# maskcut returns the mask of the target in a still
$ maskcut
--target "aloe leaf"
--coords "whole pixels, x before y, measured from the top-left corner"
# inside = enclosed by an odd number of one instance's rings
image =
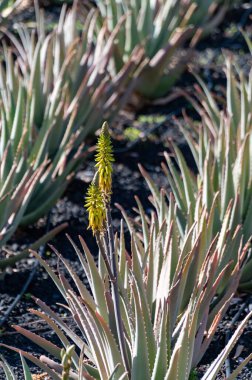
[[[159,201],[160,198],[159,191],[153,180],[152,180],[150,176],[147,172],[143,167],[142,165],[139,165],[139,169],[142,175],[146,181],[151,191],[154,198],[154,202]]]
[[[157,346],[157,354],[156,352],[155,362],[151,378],[151,380],[158,380],[162,378],[165,378],[165,373],[166,375],[168,361],[167,360],[168,354],[167,339],[166,335],[167,331],[167,314],[165,310],[164,311],[162,317],[159,336],[159,340]]]
[[[6,376],[6,380],[16,380],[16,378],[14,374],[14,373],[11,368],[5,360],[1,354],[0,359],[1,360],[0,364],[2,367]]]
[[[116,372],[117,376],[123,374],[125,369],[123,365],[121,355],[114,337],[111,332],[108,325],[107,324],[102,317],[101,318],[98,314],[96,315],[97,321],[97,325],[100,331],[103,336],[104,341],[108,343],[109,350],[107,350],[107,353],[111,362],[110,366],[113,368],[114,365],[114,369],[110,376],[114,375]],[[90,310],[91,314],[94,316],[93,312],[94,311]],[[100,323],[101,327],[100,329],[99,325]]]
[[[236,82],[233,75],[231,68],[231,63],[230,59],[227,58],[227,110],[232,120],[233,129],[234,128],[239,125],[240,119],[241,111],[240,107],[239,94],[238,90],[236,86]]]
[[[165,166],[162,166],[164,171],[167,176],[170,185],[172,189],[174,195],[179,206],[182,211],[182,212],[186,213],[187,206],[185,189],[183,185],[183,182],[176,168],[171,159],[167,153],[164,154],[169,170],[170,171],[166,170]]]
[[[146,216],[144,212],[144,209],[138,197],[135,197],[137,203],[141,218],[142,226],[143,235],[144,239],[145,250],[147,249],[149,242],[149,234],[148,227],[146,219]]]
[[[68,271],[74,282],[83,300],[91,305],[91,307],[96,308],[95,303],[93,299],[85,286],[77,275],[73,269],[70,265],[63,257],[55,248],[51,246],[54,252],[59,258],[64,265],[64,266]]]
[[[46,314],[36,310],[30,309],[29,311],[33,314],[39,317],[45,321],[57,335],[60,340],[63,344],[66,349],[69,345],[70,347],[70,342],[58,327],[56,323],[49,317]],[[73,352],[72,359],[74,364],[77,369],[78,367],[79,358],[78,355],[74,352]],[[39,342],[40,347],[45,348],[44,342],[42,341]],[[86,346],[83,342],[82,346],[86,348]],[[33,340],[32,338],[33,342],[36,342]]]
[[[223,364],[225,360],[236,343],[238,339],[242,333],[248,321],[251,317],[252,316],[252,312],[250,312],[239,325],[235,332],[226,346],[218,356],[213,362],[202,378],[202,380],[213,380],[215,379]]]
[[[20,355],[23,369],[25,378],[25,380],[32,380],[32,376],[28,366],[25,359],[24,358],[22,354]]]
[[[53,281],[60,292],[64,298],[66,298],[66,294],[63,287],[60,282],[60,281],[57,276],[54,272],[46,262],[46,261],[42,259],[40,255],[35,252],[36,251],[31,250],[32,256],[33,254],[36,258],[45,269]]]
[[[19,87],[17,103],[15,112],[15,116],[14,118],[11,132],[10,137],[15,154],[22,135],[23,128],[23,121],[24,115],[23,117],[24,99],[24,90],[21,84]]]
[[[81,252],[77,246],[68,234],[66,235],[68,239],[72,245],[81,263],[83,269],[86,275],[89,282],[89,283],[91,282],[90,271],[87,263],[85,259],[83,254]],[[88,248],[83,238],[82,246],[83,244],[84,248],[84,252],[87,250],[91,253]],[[79,238],[80,240],[80,237]]]
[[[156,346],[155,341],[152,324],[150,311],[146,295],[145,287],[142,280],[142,275],[140,267],[137,259],[137,255],[134,246],[134,242],[132,242],[133,269],[134,277],[136,284],[136,288],[139,294],[141,301],[141,307],[144,324],[145,328],[146,336],[146,341],[148,352],[148,359],[150,371],[152,371],[154,364],[156,353]]]
[[[58,347],[54,344],[44,338],[40,337],[40,336],[25,329],[19,326],[14,325],[13,327],[15,330],[23,335],[47,351],[47,352],[55,357],[60,360],[61,359],[60,352],[60,348]]]
[[[206,103],[202,103],[208,108],[206,108],[209,114],[209,115],[214,123],[215,127],[219,125],[220,117],[219,109],[217,104],[213,96],[204,82],[198,75],[194,73],[194,75],[199,83],[204,92],[205,96],[204,101],[205,99]]]
[[[191,204],[194,209],[195,199],[195,194],[194,196],[195,190],[195,184],[193,180],[191,178],[193,174],[191,173],[190,172],[182,155],[178,148],[177,149],[174,145],[174,148],[181,172],[184,184],[186,200],[187,200],[187,205]]]
[[[138,16],[138,27],[141,32],[141,40],[147,39],[146,44],[147,44],[146,49],[147,53],[148,51],[148,45],[151,45],[150,38],[150,37],[153,33],[153,21],[154,11],[151,6],[151,2],[149,1],[144,1]]]
[[[8,266],[13,266],[16,262],[29,256],[29,250],[35,250],[39,248],[41,246],[45,244],[49,241],[53,239],[54,235],[55,236],[68,226],[65,222],[64,224],[58,226],[53,229],[47,233],[41,238],[39,239],[28,248],[30,249],[26,249],[19,254],[9,257],[10,258],[0,260],[0,269],[4,269]]]
[[[44,315],[47,314],[65,333],[76,345],[78,347],[81,349],[85,346],[85,351],[88,357],[90,357],[90,352],[88,349],[88,347],[83,344],[83,342],[80,337],[79,337],[72,331],[70,327],[68,327],[66,323],[52,310],[48,307],[45,303],[38,299],[34,299],[37,304],[45,314],[43,314],[43,320],[44,319],[48,320],[47,319]],[[37,310],[35,314],[38,313]]]
[[[22,355],[25,358],[33,363],[40,368],[50,376],[52,380],[61,380],[61,378],[57,375],[55,371],[52,370],[40,360],[32,355],[22,350],[20,350],[14,347],[5,345],[4,344],[0,344],[0,346],[7,348]],[[12,380],[14,379],[9,379]]]
[[[246,366],[252,359],[252,354],[251,354],[247,356],[242,362],[232,373],[227,379],[228,380],[233,380],[237,379],[238,376]]]
[[[140,38],[138,30],[136,17],[134,11],[133,11],[129,9],[128,11],[129,13],[127,19],[126,17],[125,33],[126,37],[125,42],[125,48],[124,46],[125,51],[129,56],[132,51],[133,51],[134,47],[140,43]]]
[[[155,269],[154,264],[155,266],[154,259],[154,252],[153,252],[155,248],[154,245],[154,237],[153,228],[150,234],[150,240],[148,250],[148,264],[149,268],[147,277],[146,290],[146,294],[147,300],[149,307],[150,312],[152,315],[152,307],[154,300],[154,293],[156,289],[155,284],[155,279],[157,280],[157,274],[155,278]]]
[[[99,272],[92,255],[91,256],[90,251],[85,249],[85,245],[84,241],[80,236],[80,241],[82,246],[85,253],[89,268],[91,281],[90,284],[94,298],[97,310],[107,322],[108,320],[108,312],[104,294],[105,294],[105,289],[103,281],[100,276]]]
[[[136,380],[137,379],[142,380],[146,380],[151,379],[149,366],[148,353],[148,349],[147,340],[144,321],[143,315],[143,311],[141,309],[139,297],[136,287],[133,284],[133,289],[135,309],[136,326],[135,337],[133,346],[132,361],[132,369],[131,376],[132,380]]]
[[[84,306],[82,305],[74,294],[69,294],[69,297],[72,303],[74,309],[80,321],[84,334],[86,335],[91,348],[91,351],[93,355],[95,363],[99,371],[102,380],[107,378],[109,375],[108,359],[104,356],[106,352],[104,349],[104,347],[101,335],[95,324],[95,321],[89,318]]]

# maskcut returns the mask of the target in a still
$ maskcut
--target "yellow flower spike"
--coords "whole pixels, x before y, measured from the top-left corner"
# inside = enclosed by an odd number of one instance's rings
[[[108,123],[104,121],[102,128],[100,136],[98,140],[97,148],[97,152],[95,160],[97,162],[96,166],[98,170],[99,176],[99,186],[104,195],[108,196],[111,194],[112,184],[112,170],[113,172],[112,163],[114,162],[113,149],[109,132],[108,127]]]
[[[97,185],[94,180],[90,185],[87,191],[85,206],[88,212],[89,224],[88,228],[91,228],[94,234],[99,231],[100,232],[104,231],[105,217],[105,208],[103,199],[102,194],[100,189]]]

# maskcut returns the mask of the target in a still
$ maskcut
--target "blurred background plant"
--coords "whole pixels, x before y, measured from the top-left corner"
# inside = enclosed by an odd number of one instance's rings
[[[22,2],[22,0],[2,0],[0,3],[0,12],[1,22],[2,22],[8,18],[14,11]]]
[[[7,30],[5,32],[11,44],[10,48],[3,44],[3,58],[0,69],[0,108],[1,112],[0,151],[1,164],[0,183],[1,230],[0,235],[1,245],[9,239],[18,225],[32,223],[48,212],[63,193],[88,150],[85,146],[85,138],[96,131],[104,118],[112,119],[119,111],[128,97],[134,85],[141,49],[136,49],[127,63],[117,75],[112,78],[109,74],[107,68],[119,26],[105,39],[106,26],[99,32],[97,44],[92,39],[96,17],[92,11],[85,24],[84,29],[80,35],[76,27],[76,14],[77,10],[76,5],[68,11],[63,7],[58,25],[50,34],[46,35],[44,15],[36,6],[38,29],[30,31],[23,25],[16,25],[18,37]]]
[[[149,99],[157,98],[166,94],[178,79],[188,63],[192,58],[193,52],[193,48],[201,36],[206,35],[216,27],[222,20],[228,7],[232,3],[225,2],[221,3],[214,0],[207,1],[177,0],[165,1],[167,0],[154,1],[146,0],[142,1],[128,0],[106,0],[108,1],[97,0],[97,4],[100,14],[100,28],[106,19],[109,31],[113,31],[118,23],[123,20],[120,30],[115,41],[115,47],[113,56],[111,62],[111,69],[114,75],[119,71],[128,60],[136,46],[142,45],[144,52],[145,63],[144,68],[139,77],[139,81],[135,92],[141,97]],[[185,44],[190,45],[184,49]]]

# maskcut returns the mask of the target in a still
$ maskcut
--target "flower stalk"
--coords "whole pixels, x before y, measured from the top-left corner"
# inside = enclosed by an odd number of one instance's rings
[[[113,278],[115,280],[111,282],[112,290],[112,295],[115,312],[116,324],[120,349],[122,353],[122,356],[125,367],[130,375],[130,369],[126,346],[123,330],[123,326],[120,308],[120,301],[118,285],[118,277],[116,260],[116,256],[114,242],[114,235],[112,222],[111,211],[109,202],[107,202],[106,207],[107,230],[109,243],[109,250],[111,266]]]
[[[110,280],[113,284],[115,282],[115,278],[112,271],[110,263],[108,258],[108,254],[106,252],[104,248],[104,246],[101,239],[101,234],[98,232],[96,232],[95,235],[96,241],[100,252],[102,256],[107,270],[109,275]]]
[[[105,122],[102,127],[101,133],[97,143],[96,165],[97,171],[91,184],[88,191],[85,205],[89,214],[89,228],[91,228],[95,237],[101,254],[108,272],[111,283],[111,289],[115,315],[117,333],[120,350],[122,355],[123,363],[128,373],[130,374],[130,368],[123,328],[120,306],[120,297],[118,285],[118,278],[115,247],[114,244],[114,235],[110,204],[112,189],[112,175],[113,169],[112,164],[114,161],[113,150],[107,122]]]

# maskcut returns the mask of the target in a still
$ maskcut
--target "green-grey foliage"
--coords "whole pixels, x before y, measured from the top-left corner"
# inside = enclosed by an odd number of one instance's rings
[[[100,250],[97,265],[84,240],[80,237],[81,251],[70,238],[88,282],[86,286],[67,261],[55,250],[56,255],[68,273],[68,277],[60,271],[56,274],[44,260],[34,251],[35,256],[47,271],[65,300],[67,307],[77,327],[73,329],[64,319],[40,300],[35,301],[41,310],[30,310],[33,314],[46,322],[54,331],[65,349],[74,343],[77,351],[72,352],[70,378],[76,379],[119,380],[125,379],[138,380],[187,380],[205,353],[239,283],[241,272],[248,249],[248,245],[243,243],[242,232],[239,225],[234,233],[230,233],[229,224],[233,209],[232,203],[227,210],[219,234],[213,235],[217,198],[213,203],[209,214],[204,206],[199,192],[193,221],[188,213],[187,221],[181,213],[179,205],[171,195],[168,207],[163,192],[158,190],[151,178],[141,169],[152,191],[154,211],[151,216],[147,216],[139,200],[137,198],[139,220],[131,220],[122,209],[131,239],[130,253],[126,248],[123,221],[121,225],[120,235],[114,236],[115,253],[121,315],[129,367],[127,371],[119,345],[113,294],[110,281],[111,277],[103,253],[107,253],[106,232],[100,232]],[[13,326],[16,330],[43,348],[54,360],[45,355],[39,360],[29,353],[21,351],[22,355],[37,365],[51,376],[53,380],[59,380],[64,368],[60,363],[62,355],[60,347],[21,327]],[[223,363],[251,315],[251,312],[238,328],[228,344],[207,372],[207,379],[214,380]],[[251,359],[251,354],[236,371],[241,371],[244,365]],[[238,262],[233,266],[233,252],[237,252]],[[18,348],[9,347],[16,352]],[[71,285],[72,280],[76,286]]]
[[[189,96],[190,100],[202,118],[200,125],[196,125],[191,119],[185,118],[190,129],[194,130],[194,137],[188,132],[188,128],[181,127],[188,142],[198,170],[198,175],[193,175],[178,149],[174,147],[175,157],[182,175],[182,179],[168,154],[165,154],[167,165],[164,169],[179,206],[180,212],[184,215],[190,214],[193,221],[198,199],[198,191],[202,193],[202,202],[207,211],[211,212],[212,202],[216,199],[215,213],[214,234],[221,230],[221,225],[224,220],[224,216],[231,203],[233,204],[229,225],[229,229],[232,233],[237,229],[237,225],[241,225],[243,237],[247,241],[251,239],[252,231],[251,217],[252,205],[252,120],[251,116],[252,102],[252,70],[247,77],[239,67],[232,65],[230,58],[226,58],[226,64],[227,86],[224,110],[220,110],[215,98],[201,79],[197,76],[200,87],[196,93],[197,99]],[[249,259],[242,276],[240,287],[251,288],[251,260]],[[235,249],[233,255],[234,263],[238,262]]]
[[[138,57],[141,53],[140,49],[134,53],[129,61],[113,79],[107,69],[113,46],[118,30],[116,29],[105,39],[105,27],[99,32],[97,44],[93,42],[94,25],[97,17],[90,13],[81,34],[76,29],[76,14],[77,10],[76,5],[68,11],[63,7],[59,22],[56,28],[47,35],[45,31],[45,22],[43,14],[37,9],[37,31],[30,31],[23,25],[16,26],[18,36],[5,31],[12,44],[11,48],[3,45],[4,58],[0,66],[0,120],[1,124],[0,137],[0,210],[1,214],[0,229],[0,243],[5,243],[19,225],[34,222],[41,216],[45,215],[63,193],[85,155],[85,138],[99,128],[104,118],[111,119],[116,115],[131,92],[135,81],[134,76],[138,63]],[[128,85],[129,77],[131,82],[129,86],[125,87],[126,79]]]
[[[220,5],[217,0],[198,1],[190,0],[107,0],[98,0],[97,4],[101,16],[100,19],[101,26],[106,19],[108,28],[111,32],[121,21],[121,26],[115,44],[112,69],[114,73],[118,72],[130,56],[136,47],[140,45],[144,48],[144,56],[142,60],[143,67],[136,90],[137,94],[149,98],[155,98],[168,92],[184,70],[188,62],[192,57],[192,48],[200,37],[210,32],[222,19],[227,9],[227,3]],[[189,43],[190,47],[183,51],[185,43]]]

